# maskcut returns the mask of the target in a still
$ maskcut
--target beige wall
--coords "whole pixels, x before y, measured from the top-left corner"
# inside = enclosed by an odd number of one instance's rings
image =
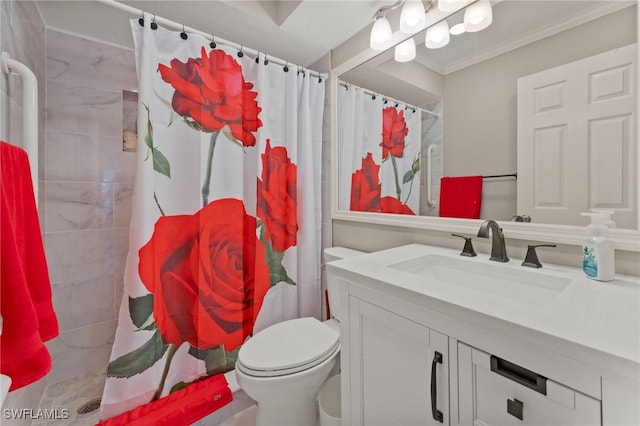
[[[636,7],[634,6],[587,23],[445,76],[444,82],[445,160],[445,175],[490,175],[516,172],[516,94],[518,78],[636,42]],[[527,214],[516,210],[516,181],[512,179],[485,180],[483,187],[483,201],[481,217],[508,220],[515,214]]]

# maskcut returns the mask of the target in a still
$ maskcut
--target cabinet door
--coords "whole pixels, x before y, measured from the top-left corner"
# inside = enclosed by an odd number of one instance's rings
[[[498,426],[517,425],[522,426],[561,425],[590,426],[601,425],[601,406],[600,401],[504,360],[493,357],[486,353],[463,344],[458,344],[460,414],[460,424],[468,424],[476,426]]]
[[[352,424],[370,425],[432,425],[449,424],[448,377],[448,338],[444,335],[382,308],[352,297],[350,301],[350,346],[351,396]]]

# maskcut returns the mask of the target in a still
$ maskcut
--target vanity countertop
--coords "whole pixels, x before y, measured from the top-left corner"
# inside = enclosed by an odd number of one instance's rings
[[[558,352],[594,365],[605,364],[614,371],[626,370],[625,375],[637,379],[640,371],[640,278],[617,275],[613,282],[601,282],[588,279],[580,269],[548,264],[539,269],[521,267],[522,260],[514,259],[507,263],[491,262],[485,253],[471,258],[460,257],[457,250],[418,244],[412,244],[328,263],[327,266],[331,272],[345,279],[370,288],[493,330],[520,336],[524,330],[540,343]],[[504,271],[504,275],[524,274],[535,279],[539,276],[541,285],[551,277],[569,282],[563,289],[543,303],[528,303],[494,292],[488,292],[468,286],[451,285],[427,274],[417,274],[393,267],[413,259],[417,262],[429,255],[434,255],[460,262],[493,271]]]

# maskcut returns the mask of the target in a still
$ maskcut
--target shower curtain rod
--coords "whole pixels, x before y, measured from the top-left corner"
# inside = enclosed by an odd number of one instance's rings
[[[389,101],[394,102],[399,105],[404,104],[408,108],[419,110],[432,115],[440,119],[440,114],[406,103],[390,97],[385,95],[380,94],[372,91],[343,81],[339,81],[339,85],[348,89],[350,86],[356,87],[362,90],[365,94],[375,96],[380,96],[384,99]]]
[[[122,10],[135,16],[141,17],[144,19],[152,19],[152,21],[174,30],[181,30],[187,33],[196,34],[206,39],[237,49],[254,57],[258,57],[261,52],[227,40],[199,30],[156,15],[151,12],[146,11],[127,5],[120,3],[115,0],[93,0],[107,6]],[[296,67],[306,73],[313,77],[323,78],[324,74],[309,69],[263,53],[263,54],[268,61],[287,67]]]

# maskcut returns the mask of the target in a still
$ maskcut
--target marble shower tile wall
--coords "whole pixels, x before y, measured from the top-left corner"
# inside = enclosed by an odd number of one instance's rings
[[[45,185],[46,206],[45,243],[52,283],[54,304],[60,323],[61,336],[49,344],[53,359],[53,370],[47,377],[47,383],[105,371],[114,337],[122,289],[125,259],[128,248],[128,233],[136,154],[122,150],[123,90],[136,90],[136,77],[133,51],[62,33],[49,29],[47,33],[47,83]]]
[[[39,102],[39,143],[40,153],[44,152],[45,129],[44,114],[45,102],[44,91],[46,65],[45,42],[45,29],[43,21],[34,2],[26,0],[16,1],[0,0],[0,50],[8,52],[11,57],[27,65],[37,77],[39,86],[38,98]],[[16,145],[23,146],[22,133],[22,82],[20,77],[16,75],[7,76],[0,71],[0,139]],[[10,393],[5,402],[4,408],[37,408],[45,384],[45,380],[39,380],[31,385]],[[39,209],[42,230],[45,230],[43,221],[45,212],[43,186],[40,182],[40,198]],[[4,425],[23,424],[26,422],[1,418],[0,423]],[[41,153],[38,175],[40,180],[44,178],[44,160]]]

